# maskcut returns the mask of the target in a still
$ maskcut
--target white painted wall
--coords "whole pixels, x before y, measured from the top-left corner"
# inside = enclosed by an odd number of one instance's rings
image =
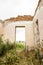
[[[42,42],[43,38],[43,5],[39,4],[41,5],[39,6],[35,16],[33,20],[34,24],[36,24],[35,23],[38,18],[39,28],[40,38],[40,42]],[[35,27],[35,25],[33,26]]]
[[[26,45],[32,47],[30,46],[34,46],[34,38],[33,25],[33,21],[27,21],[29,22],[25,21],[19,21],[15,22],[8,22],[5,26],[4,38],[2,39],[6,40],[4,39],[8,39],[12,42],[16,41],[15,36],[16,38],[15,34],[16,35],[15,27],[18,26],[25,26],[25,39]]]
[[[0,35],[4,33],[4,29],[2,23],[0,23]]]

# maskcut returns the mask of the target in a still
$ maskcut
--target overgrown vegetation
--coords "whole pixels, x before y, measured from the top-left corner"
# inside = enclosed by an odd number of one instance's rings
[[[43,48],[39,47],[32,50],[31,50],[28,51],[28,48],[26,53],[25,47],[21,44],[17,44],[15,47],[15,43],[8,42],[10,41],[8,40],[5,42],[3,42],[1,35],[0,37],[0,65],[43,65]],[[21,52],[17,52],[16,50],[23,50]]]
[[[12,45],[11,41],[10,43],[8,39],[6,42],[3,42],[1,35],[0,37],[0,56],[4,55],[7,51],[12,49],[15,48],[15,44],[13,43]]]
[[[21,50],[25,49],[25,46],[22,44],[18,43],[17,42],[16,47],[17,50]]]

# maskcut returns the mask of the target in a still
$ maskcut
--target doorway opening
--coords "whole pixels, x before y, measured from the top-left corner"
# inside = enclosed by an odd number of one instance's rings
[[[22,26],[18,27],[17,25],[16,30],[16,41],[19,42],[25,42],[25,27],[20,27]]]
[[[25,47],[25,27],[23,26],[17,26],[16,29],[16,42],[17,50],[19,48],[20,49],[24,49]]]

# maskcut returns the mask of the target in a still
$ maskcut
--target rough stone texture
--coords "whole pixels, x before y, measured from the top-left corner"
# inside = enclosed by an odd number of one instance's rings
[[[2,35],[4,31],[3,28],[4,30],[2,23],[0,23],[0,34]]]
[[[18,21],[32,21],[33,20],[33,16],[29,15],[19,16],[21,15],[17,16],[16,18],[14,17],[12,17],[8,19],[4,20],[6,22],[8,21],[11,22],[15,21],[13,22]]]
[[[34,25],[34,31],[37,32],[35,30],[36,26],[35,26],[37,18],[38,20],[39,27],[39,31],[40,43],[41,43],[43,39],[43,4],[42,6],[43,0],[41,0],[40,5],[39,5],[35,15],[33,19]],[[36,41],[38,40],[36,40],[35,43],[38,43]],[[34,38],[35,38],[35,37],[34,36]]]
[[[25,41],[26,43],[25,44],[30,47],[33,47],[34,45],[34,37],[33,26],[33,22],[31,21],[26,22],[28,21],[22,21],[24,22],[21,21],[17,21],[19,22],[8,22],[5,26],[5,30],[4,34],[3,39],[8,39],[12,42],[15,41],[16,43],[16,35],[15,37],[16,33],[16,29],[15,31],[16,27],[17,26],[25,26]]]
[[[2,26],[3,28],[3,32],[4,30],[3,35],[3,40],[9,39],[11,42],[16,42],[16,26],[23,26],[21,27],[25,26],[25,45],[29,47],[33,47],[34,45],[34,36],[33,27],[33,23],[32,19],[33,21],[33,16],[27,15],[23,15],[25,16],[19,16],[15,18],[12,18],[4,20],[1,24],[4,26]],[[1,28],[1,30],[2,30],[2,29]],[[2,32],[1,31],[1,33],[2,33]]]

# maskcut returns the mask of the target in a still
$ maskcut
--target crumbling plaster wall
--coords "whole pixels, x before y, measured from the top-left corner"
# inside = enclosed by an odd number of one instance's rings
[[[16,36],[16,29],[15,31],[17,25],[18,26],[25,26],[25,44],[30,47],[33,47],[34,45],[34,38],[33,25],[33,21],[14,21],[16,22],[11,22],[5,23],[5,30],[3,38],[4,40],[8,39],[12,42],[15,42],[13,41],[17,42],[16,41],[15,37],[16,38],[15,34]]]
[[[34,31],[34,38],[35,40],[35,36],[36,30],[35,32],[36,26],[36,20],[38,19],[39,31],[40,43],[43,41],[43,0],[41,0],[40,5],[39,6],[33,19]],[[36,40],[35,43],[37,43]]]

